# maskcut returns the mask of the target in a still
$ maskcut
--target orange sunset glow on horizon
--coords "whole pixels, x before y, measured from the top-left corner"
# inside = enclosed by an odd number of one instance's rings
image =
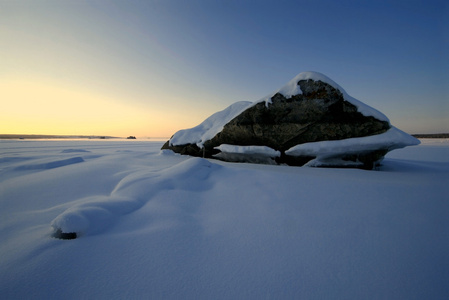
[[[352,96],[386,114],[394,125],[409,133],[432,133],[449,132],[449,115],[447,57],[443,11],[436,5],[427,5],[423,8],[393,6],[388,10],[374,3],[348,7],[329,1],[324,8],[333,14],[322,15],[323,6],[318,3],[292,3],[288,11],[280,4],[261,3],[257,9],[248,3],[212,3],[169,1],[96,1],[92,2],[66,1],[20,1],[0,1],[0,134],[95,135],[153,137],[169,137],[179,130],[194,127],[211,115],[238,101],[256,101],[275,91],[303,71],[315,71],[325,74],[337,82]],[[284,16],[276,21],[274,15]]]

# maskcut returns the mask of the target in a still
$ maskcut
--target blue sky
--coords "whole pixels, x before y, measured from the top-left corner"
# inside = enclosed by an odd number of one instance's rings
[[[444,1],[143,1],[18,1],[0,1],[0,97],[7,106],[1,113],[0,133],[87,134],[154,136],[169,136],[177,130],[194,126],[213,113],[241,100],[255,101],[278,89],[297,74],[304,71],[318,71],[333,79],[354,97],[386,114],[394,125],[410,133],[449,132],[449,5]]]

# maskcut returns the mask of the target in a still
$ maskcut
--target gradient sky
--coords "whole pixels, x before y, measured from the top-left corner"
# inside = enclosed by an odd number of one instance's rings
[[[449,6],[446,1],[344,1],[232,1],[195,0],[163,1],[94,1],[0,0],[0,134],[92,134],[96,135],[166,137],[178,130],[195,126],[213,113],[237,101],[255,101],[278,89],[301,71],[316,71],[327,75],[354,97],[386,114],[394,125],[408,133],[426,133],[449,132]]]

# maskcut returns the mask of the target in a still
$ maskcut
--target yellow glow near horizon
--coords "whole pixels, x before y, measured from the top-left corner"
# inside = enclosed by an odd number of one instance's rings
[[[164,128],[164,115],[156,111],[150,111],[149,109],[121,102],[116,99],[111,99],[77,87],[66,86],[56,83],[31,80],[9,80],[0,82],[0,97],[2,104],[0,115],[0,134],[47,134],[90,135],[102,135],[125,136],[131,135],[142,136],[167,136],[173,133],[171,128]]]

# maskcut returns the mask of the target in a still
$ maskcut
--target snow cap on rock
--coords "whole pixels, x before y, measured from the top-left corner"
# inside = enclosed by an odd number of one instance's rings
[[[366,116],[372,116],[379,120],[383,121],[390,122],[388,118],[384,114],[377,110],[371,107],[352,97],[339,85],[334,81],[322,73],[310,71],[300,73],[296,76],[285,85],[273,93],[268,96],[261,99],[254,104],[265,101],[267,105],[271,103],[271,99],[275,94],[279,93],[283,95],[287,98],[291,98],[293,96],[303,94],[298,82],[304,80],[309,80],[320,81],[328,84],[338,90],[342,93],[345,100],[351,103],[357,107],[359,112]]]

